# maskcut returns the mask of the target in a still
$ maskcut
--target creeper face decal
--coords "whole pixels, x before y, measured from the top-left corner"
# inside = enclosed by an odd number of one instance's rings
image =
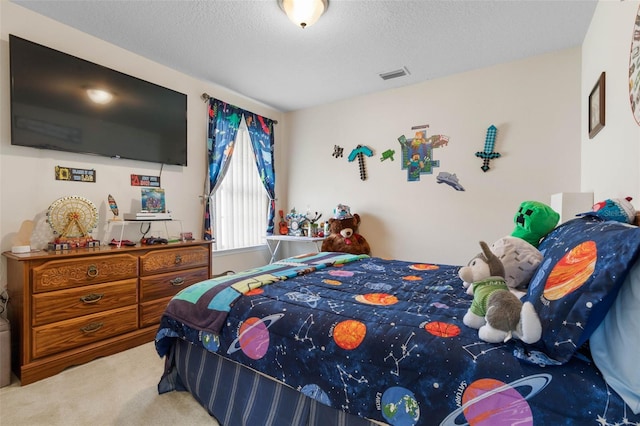
[[[434,135],[428,138],[426,136],[426,129],[428,126],[419,126],[412,128],[412,130],[423,129],[419,131],[415,131],[415,138],[408,139],[402,134],[398,139],[401,146],[402,158],[402,169],[407,169],[408,177],[408,181],[419,181],[421,174],[433,174],[433,168],[440,166],[439,160],[433,160],[433,149],[448,145],[449,137],[442,135]]]

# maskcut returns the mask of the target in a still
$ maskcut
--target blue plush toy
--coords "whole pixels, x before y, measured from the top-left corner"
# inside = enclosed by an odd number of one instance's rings
[[[590,216],[597,217],[603,220],[607,220],[620,221],[618,222],[633,224],[636,214],[636,210],[630,202],[633,197],[628,197],[621,199],[610,199],[594,204],[591,212],[589,212],[578,214],[578,216]]]

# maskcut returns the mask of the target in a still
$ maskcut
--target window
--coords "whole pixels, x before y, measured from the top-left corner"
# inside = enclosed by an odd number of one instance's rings
[[[246,125],[243,119],[236,135],[234,152],[231,158],[229,168],[214,196],[215,213],[214,218],[214,233],[216,250],[228,250],[255,246],[264,244],[264,238],[266,234],[268,209],[268,195],[259,177],[254,155]]]

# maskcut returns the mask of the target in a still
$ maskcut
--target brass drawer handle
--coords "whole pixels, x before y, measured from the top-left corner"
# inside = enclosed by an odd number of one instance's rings
[[[105,323],[99,322],[95,322],[79,329],[86,334],[95,332],[102,328],[104,324]]]
[[[174,286],[179,286],[183,285],[185,281],[184,278],[180,277],[178,277],[170,281],[170,283]]]
[[[180,264],[182,261],[182,257],[180,255],[176,255],[175,258],[175,259],[174,263],[176,264]]]
[[[87,275],[88,277],[93,278],[97,277],[99,273],[98,268],[94,265],[90,265],[87,270]]]
[[[101,300],[104,296],[104,294],[100,294],[92,293],[85,296],[80,297],[81,301],[86,304],[90,304],[95,303]]]

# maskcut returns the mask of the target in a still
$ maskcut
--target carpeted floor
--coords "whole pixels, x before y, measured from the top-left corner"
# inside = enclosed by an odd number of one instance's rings
[[[79,366],[70,368],[55,376],[21,387],[17,378],[13,375],[11,384],[0,389],[0,425],[14,426],[63,425],[67,426],[138,425],[219,425],[188,392],[172,392],[161,395],[157,393],[157,385],[163,370],[163,360],[157,356],[152,342],[138,347]]]

